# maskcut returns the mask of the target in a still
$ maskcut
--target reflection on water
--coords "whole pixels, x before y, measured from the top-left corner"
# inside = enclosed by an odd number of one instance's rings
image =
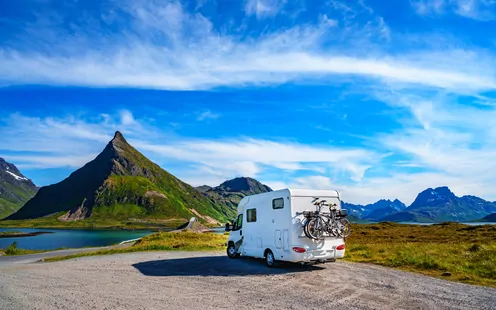
[[[92,246],[105,246],[119,243],[123,241],[142,237],[151,234],[151,231],[138,230],[132,231],[125,231],[121,230],[117,231],[109,230],[84,230],[44,229],[15,228],[0,228],[0,232],[5,231],[36,232],[54,232],[49,234],[44,234],[36,236],[28,237],[0,238],[0,248],[5,249],[14,242],[17,242],[17,248],[37,250],[49,250],[61,248],[76,248]]]

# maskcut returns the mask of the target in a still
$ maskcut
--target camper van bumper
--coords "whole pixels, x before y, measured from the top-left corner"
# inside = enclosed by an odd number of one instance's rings
[[[298,262],[302,262],[329,261],[333,261],[336,259],[343,258],[345,250],[328,249],[330,250],[318,250],[310,251],[303,253],[293,253],[293,261]]]

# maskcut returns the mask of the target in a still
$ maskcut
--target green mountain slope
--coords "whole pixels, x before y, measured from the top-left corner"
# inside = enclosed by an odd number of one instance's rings
[[[196,188],[202,192],[205,197],[209,198],[212,203],[218,206],[220,212],[228,218],[230,219],[234,219],[237,213],[237,207],[242,198],[246,196],[268,192],[273,190],[269,187],[252,178],[246,177],[238,177],[224,182],[218,186],[212,188],[204,185]]]
[[[145,219],[177,219],[186,220],[193,216],[198,217],[200,221],[205,222],[226,221],[226,217],[222,210],[193,187],[183,182],[148,159],[129,144],[119,131],[96,158],[71,174],[70,176],[59,183],[41,188],[35,197],[29,201],[17,212],[7,218],[13,220],[35,218],[56,214],[61,221],[70,221],[90,218],[115,219],[124,220],[132,218]]]
[[[15,165],[7,162],[2,158],[0,158],[0,219],[9,216],[21,208],[28,200],[34,196],[38,189],[33,183],[32,181],[27,178],[19,171]]]

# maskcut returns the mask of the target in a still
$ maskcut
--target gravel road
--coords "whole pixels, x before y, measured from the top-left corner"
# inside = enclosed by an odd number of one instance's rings
[[[311,267],[295,265],[284,265],[275,269],[269,269],[259,260],[243,258],[232,260],[221,253],[167,252],[154,252],[88,257],[53,263],[31,263],[21,260],[0,264],[0,309],[121,309],[310,309],[496,309],[496,289],[465,285],[377,266],[349,263],[340,261]]]

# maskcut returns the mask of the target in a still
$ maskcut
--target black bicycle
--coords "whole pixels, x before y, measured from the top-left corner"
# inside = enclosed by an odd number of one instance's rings
[[[320,200],[319,198],[315,198],[312,202],[316,207],[317,211],[307,211],[303,212],[305,219],[303,226],[303,230],[307,238],[319,240],[323,238],[327,235],[345,238],[349,236],[351,232],[351,223],[345,218],[348,214],[347,210],[343,209],[336,209],[337,204],[327,204],[325,200]],[[329,213],[322,212],[322,207],[327,206],[329,207]]]

